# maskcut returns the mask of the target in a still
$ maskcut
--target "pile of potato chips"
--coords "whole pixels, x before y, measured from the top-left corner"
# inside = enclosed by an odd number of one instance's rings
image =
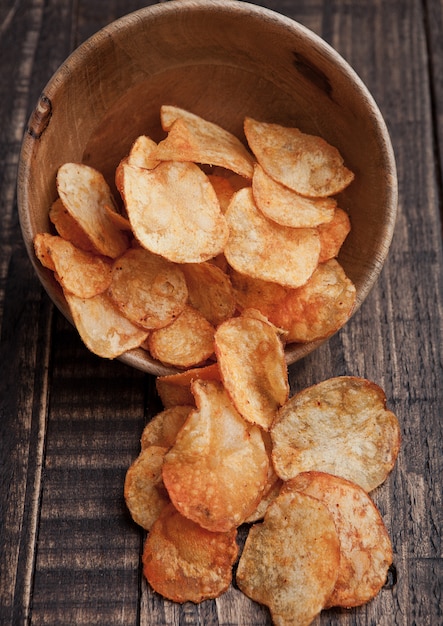
[[[214,333],[220,324],[247,309],[256,309],[281,331],[282,343],[303,343],[326,338],[339,329],[352,314],[357,292],[336,257],[351,228],[348,214],[338,206],[335,196],[352,182],[354,177],[337,150],[319,137],[304,134],[300,130],[246,118],[243,127],[249,149],[230,132],[194,114],[174,106],[163,105],[159,114],[166,137],[157,144],[145,134],[137,138],[115,171],[116,198],[101,173],[85,164],[67,163],[58,168],[57,179],[58,197],[48,213],[56,234],[38,233],[34,240],[35,255],[46,268],[52,270],[63,291],[74,322],[84,343],[93,353],[112,359],[134,348],[142,348],[166,366],[184,369],[201,366],[214,360]]]

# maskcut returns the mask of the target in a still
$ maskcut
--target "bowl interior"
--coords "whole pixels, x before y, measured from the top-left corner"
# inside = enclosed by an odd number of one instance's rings
[[[139,134],[147,134],[157,141],[164,136],[158,113],[162,104],[173,104],[187,109],[221,125],[243,139],[243,120],[246,115],[265,121],[298,127],[305,132],[320,135],[340,150],[348,167],[355,172],[355,181],[339,198],[339,203],[351,216],[352,230],[341,251],[339,260],[357,288],[357,310],[375,282],[388,252],[395,222],[397,198],[395,162],[388,134],[379,110],[367,90],[353,71],[340,56],[317,36],[290,19],[254,5],[222,0],[182,0],[147,7],[113,23],[95,35],[73,53],[48,83],[32,116],[23,143],[18,182],[19,213],[25,243],[41,281],[58,308],[70,319],[67,305],[53,276],[35,260],[32,244],[34,234],[49,230],[48,210],[56,195],[55,178],[59,166],[68,161],[81,161],[100,170],[113,187],[116,166]],[[176,371],[153,360],[143,350],[133,350],[120,358],[128,364],[157,375]],[[287,362],[292,363],[315,349],[322,341],[301,345],[289,345],[286,349]]]

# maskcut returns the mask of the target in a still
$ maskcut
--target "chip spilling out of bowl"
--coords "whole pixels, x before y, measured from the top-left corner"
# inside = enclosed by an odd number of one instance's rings
[[[120,197],[115,198],[100,171],[81,163],[64,163],[57,171],[58,197],[48,212],[55,233],[38,233],[34,238],[34,250],[41,264],[52,271],[61,286],[73,320],[85,345],[98,356],[113,359],[137,347],[145,350],[160,363],[179,370],[206,365],[215,359],[214,337],[219,325],[249,309],[255,309],[280,330],[281,344],[305,343],[328,338],[347,322],[356,302],[356,289],[336,257],[351,228],[350,219],[335,197],[355,179],[337,150],[321,138],[290,128],[245,117],[244,128],[247,146],[227,130],[188,111],[172,105],[162,105],[159,116],[166,137],[157,143],[147,136],[139,136],[117,167],[114,180]]]

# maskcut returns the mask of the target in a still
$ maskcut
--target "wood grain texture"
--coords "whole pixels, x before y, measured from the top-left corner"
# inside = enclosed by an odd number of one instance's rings
[[[38,0],[4,1],[0,7],[0,199],[2,226],[0,230],[0,365],[0,625],[49,624],[254,626],[270,624],[269,614],[233,588],[218,600],[180,606],[160,599],[143,581],[139,562],[144,534],[131,522],[122,499],[125,470],[137,453],[142,425],[161,408],[154,390],[154,379],[118,362],[105,362],[87,353],[70,324],[53,308],[36,277],[23,246],[17,218],[15,186],[21,139],[28,117],[45,83],[74,46],[108,22],[147,3],[91,0],[64,3]],[[373,494],[394,543],[394,569],[386,586],[374,601],[358,609],[325,611],[314,624],[341,626],[437,626],[443,623],[442,596],[442,408],[442,301],[443,265],[441,236],[443,119],[443,4],[438,0],[400,2],[368,0],[269,0],[256,2],[301,22],[331,43],[358,72],[374,96],[387,122],[396,154],[399,182],[399,213],[390,254],[376,286],[349,324],[311,355],[290,367],[291,392],[331,376],[350,374],[368,377],[385,388],[389,407],[397,413],[402,427],[403,444],[397,466],[387,481]]]

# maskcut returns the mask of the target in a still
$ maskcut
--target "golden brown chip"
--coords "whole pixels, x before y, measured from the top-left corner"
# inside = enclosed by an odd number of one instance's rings
[[[252,527],[247,538],[238,566],[236,577],[239,588],[252,599],[269,607],[273,622],[277,626],[308,626],[324,607],[334,588],[340,559],[340,545],[332,516],[324,504],[308,495],[294,491],[293,493],[280,494],[267,509],[263,522]]]
[[[55,271],[57,279],[65,290],[81,298],[89,298],[104,292],[109,287],[111,280],[111,263],[109,259],[95,255],[77,248],[70,242],[59,236],[54,236],[47,233],[40,233],[34,239],[34,246],[37,256],[44,266]]]
[[[329,222],[318,226],[321,246],[319,262],[323,263],[328,260],[337,257],[342,245],[344,242],[351,229],[350,219],[347,213],[343,210],[337,207],[334,213],[333,219]]]
[[[72,163],[66,163],[59,168],[57,175],[57,188],[64,206],[80,227],[86,234],[100,254],[114,258],[120,256],[128,246],[127,238],[113,223],[109,217],[105,207],[114,205],[115,201],[109,188],[102,174],[93,168],[82,164]]]
[[[189,303],[196,309],[214,326],[216,326],[233,315],[236,307],[232,286],[228,276],[217,266],[208,262],[203,263],[183,264],[181,267],[185,277],[188,290]]]
[[[205,261],[222,252],[228,237],[228,228],[213,187],[207,177],[195,163],[163,162],[154,169],[148,170],[123,163],[122,183],[125,205],[135,236],[144,247],[177,263],[191,263]]]
[[[180,315],[169,325],[153,331],[149,336],[148,345],[152,356],[165,364],[185,368],[203,364],[214,352],[214,327],[193,307],[186,305]]]
[[[229,178],[227,177],[215,174],[208,174],[208,178],[214,188],[215,191],[220,204],[220,206],[222,213],[226,213],[231,199],[233,194],[235,190]]]
[[[141,248],[128,249],[121,257],[114,261],[112,273],[112,280],[109,290],[109,294],[122,313],[134,323],[147,329],[153,329],[162,327],[174,320],[184,309],[188,295],[185,278],[180,268],[176,265],[161,257]]]
[[[304,471],[317,470],[343,477],[359,485],[368,492],[383,482],[395,464],[400,445],[400,432],[398,420],[392,412],[386,409],[386,398],[382,388],[363,378],[344,376],[329,379],[301,391],[288,400],[279,412],[271,430],[274,468],[282,480],[287,480]]]
[[[128,158],[128,164],[147,169],[154,169],[160,162],[151,156],[157,146],[156,142],[146,135],[138,136],[132,145]]]
[[[275,309],[279,307],[286,297],[290,289],[276,283],[256,278],[231,269],[230,274],[231,283],[233,287],[237,305],[240,310],[251,309],[249,308],[257,309],[269,319]]]
[[[221,595],[229,586],[232,579],[232,566],[238,554],[235,529],[228,532],[210,532],[182,515],[170,505],[163,509],[159,517],[153,525],[145,543],[143,555],[143,573],[154,590],[170,600],[181,603],[188,601],[197,603]]]
[[[200,368],[194,368],[175,374],[156,377],[156,389],[165,409],[178,405],[195,405],[195,400],[191,390],[191,385],[194,380],[210,380],[221,381],[218,363],[214,363]]]
[[[191,161],[196,163],[220,166],[250,179],[252,176],[254,159],[238,138],[218,125],[208,121],[195,114],[179,108],[166,105],[161,107],[161,118],[163,129],[169,131],[168,136],[158,144],[157,148],[153,153],[154,157],[161,160],[174,161]]]
[[[299,129],[285,127],[278,124],[260,122],[246,116],[244,123],[244,130],[249,146],[260,164],[270,177],[289,188],[302,195],[309,197],[325,197],[337,194],[345,188],[352,182],[354,175],[343,163],[343,159],[338,150],[320,137],[303,133]]]
[[[143,431],[141,437],[141,446],[142,450],[151,446],[159,446],[169,449],[173,444],[179,431],[187,418],[190,412],[195,407],[188,405],[178,405],[162,411],[156,415],[148,422]]]
[[[90,351],[104,358],[113,359],[127,351],[137,347],[147,338],[149,332],[132,323],[120,313],[111,300],[105,293],[87,299],[83,299],[69,293],[64,292],[75,325],[82,340]]]
[[[163,483],[162,474],[163,460],[168,448],[154,445],[143,449],[137,458],[131,465],[126,474],[124,486],[124,496],[126,504],[133,520],[145,530],[149,530],[165,506],[171,502]]]
[[[173,503],[182,514],[210,531],[227,531],[239,525],[255,510],[267,481],[268,459],[260,429],[245,422],[232,404],[222,385],[214,381],[195,380],[192,385],[197,407],[190,415],[178,435],[175,443],[165,457],[163,468],[163,479]]]
[[[299,228],[315,227],[319,225],[332,220],[337,202],[331,198],[310,198],[304,197],[271,178],[258,163],[254,169],[252,184],[253,195],[257,207],[270,219],[282,225]]]
[[[283,484],[283,482],[277,475],[274,470],[272,460],[272,441],[269,432],[262,430],[262,434],[269,461],[268,471],[266,484],[260,501],[253,513],[244,521],[247,523],[252,523],[262,519],[269,505],[278,495]]]
[[[67,210],[59,197],[51,206],[49,213],[49,217],[59,235],[72,243],[78,248],[87,251],[95,253],[99,253],[85,232]]]
[[[215,349],[223,383],[236,409],[248,422],[259,425],[265,430],[269,430],[278,410],[288,398],[289,389],[286,365],[283,346],[273,326],[263,320],[247,316],[241,316],[228,320],[219,326],[215,334]]]
[[[355,484],[342,478],[319,472],[306,472],[283,484],[282,493],[297,490],[320,500],[328,509],[334,519],[340,542],[340,564],[337,581],[333,592],[325,606],[340,606],[348,608],[361,605],[372,599],[386,582],[388,570],[392,562],[392,548],[390,539],[380,514],[373,502],[364,490]]]
[[[133,232],[129,221],[125,216],[120,213],[113,207],[105,205],[105,210],[111,221],[117,229],[124,231],[128,231]]]
[[[278,283],[285,286],[298,287],[306,282],[317,266],[320,252],[320,240],[317,230],[313,228],[292,228],[280,225],[267,219],[255,206],[251,188],[245,188],[235,193],[226,214],[230,233],[224,252],[229,264],[237,271],[264,280]]]

